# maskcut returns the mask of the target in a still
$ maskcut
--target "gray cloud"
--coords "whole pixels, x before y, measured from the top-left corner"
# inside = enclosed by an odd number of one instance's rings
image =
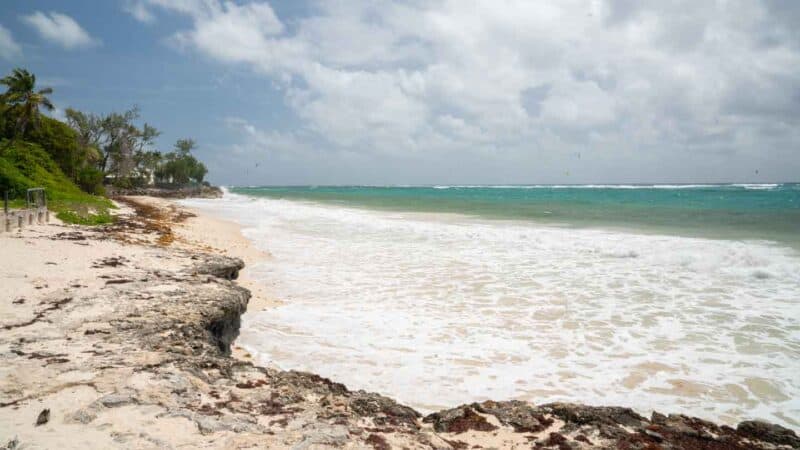
[[[734,179],[750,176],[753,164],[761,166],[760,176],[776,179],[796,178],[800,165],[798,126],[800,106],[800,48],[798,38],[800,3],[748,1],[704,2],[558,1],[318,2],[313,14],[287,27],[267,3],[222,3],[215,0],[193,1],[144,0],[144,5],[191,16],[194,25],[173,35],[176,43],[224,63],[247,66],[277,83],[300,124],[295,130],[272,130],[260,123],[235,146],[255,151],[305,154],[312,145],[335,155],[360,155],[360,163],[391,161],[408,158],[442,168],[451,157],[460,162],[461,174],[480,177],[474,182],[605,181],[667,180]],[[434,182],[453,173],[427,173],[432,179],[419,181],[420,167],[408,172],[386,172],[386,182]],[[687,171],[672,163],[677,154],[694,169]],[[348,182],[354,173],[343,167],[340,182]]]

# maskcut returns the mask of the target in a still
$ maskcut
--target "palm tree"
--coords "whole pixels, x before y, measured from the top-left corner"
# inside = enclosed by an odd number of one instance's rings
[[[8,108],[16,110],[17,116],[17,122],[15,130],[15,137],[24,134],[29,124],[34,124],[38,123],[40,105],[51,112],[55,108],[46,96],[53,93],[53,89],[48,87],[35,91],[36,76],[24,69],[18,68],[13,70],[12,74],[0,79],[0,83],[7,86],[6,92],[2,95],[2,99]]]

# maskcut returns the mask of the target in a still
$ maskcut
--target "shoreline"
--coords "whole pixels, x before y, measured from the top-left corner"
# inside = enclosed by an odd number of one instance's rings
[[[313,374],[256,366],[234,348],[234,357],[228,356],[238,334],[242,313],[278,305],[266,289],[256,287],[245,268],[237,282],[232,281],[248,263],[253,267],[270,256],[253,248],[237,224],[197,213],[169,202],[131,197],[116,225],[94,228],[53,224],[0,235],[0,245],[13,264],[0,268],[0,280],[13,294],[2,301],[0,315],[0,445],[15,442],[33,448],[158,448],[180,446],[224,448],[260,447],[275,448],[608,448],[694,448],[703,443],[711,448],[800,448],[800,441],[792,430],[761,422],[743,421],[736,429],[684,416],[655,414],[648,420],[628,408],[598,407],[559,403],[539,406],[523,402],[485,402],[461,406],[425,416],[384,396],[354,390]],[[36,426],[46,409],[48,421]]]
[[[140,196],[127,196],[129,198],[162,208],[170,206],[174,206],[188,211],[194,215],[172,229],[182,240],[192,243],[205,250],[227,256],[241,259],[245,265],[245,269],[240,272],[237,283],[251,292],[251,296],[246,314],[270,309],[282,304],[281,300],[277,299],[265,289],[263,285],[251,277],[252,269],[258,264],[269,260],[272,256],[266,251],[259,250],[251,240],[244,236],[242,226],[231,220],[208,214],[197,209],[180,204],[178,199],[174,199]],[[232,347],[232,353],[234,357],[250,361],[254,359],[250,351],[241,345],[236,339]]]

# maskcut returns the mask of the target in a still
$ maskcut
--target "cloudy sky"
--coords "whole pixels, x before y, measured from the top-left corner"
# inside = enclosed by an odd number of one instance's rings
[[[794,0],[642,1],[627,0],[489,1],[365,1],[75,0],[4,0],[0,21],[0,71],[22,66],[36,73],[43,84],[53,86],[55,105],[100,113],[138,105],[145,119],[164,131],[158,147],[167,150],[177,137],[192,136],[200,143],[199,156],[210,165],[212,181],[227,184],[389,184],[800,181],[800,3]]]

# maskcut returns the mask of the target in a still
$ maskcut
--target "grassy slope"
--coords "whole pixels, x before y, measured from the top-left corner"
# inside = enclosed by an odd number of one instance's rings
[[[19,141],[10,145],[6,142],[0,144],[0,186],[8,186],[15,190],[17,199],[13,204],[20,207],[23,203],[26,188],[45,187],[50,209],[56,212],[58,218],[68,223],[99,224],[111,222],[112,218],[108,210],[114,206],[108,199],[88,194],[81,190],[65,176],[58,166],[39,145]]]

